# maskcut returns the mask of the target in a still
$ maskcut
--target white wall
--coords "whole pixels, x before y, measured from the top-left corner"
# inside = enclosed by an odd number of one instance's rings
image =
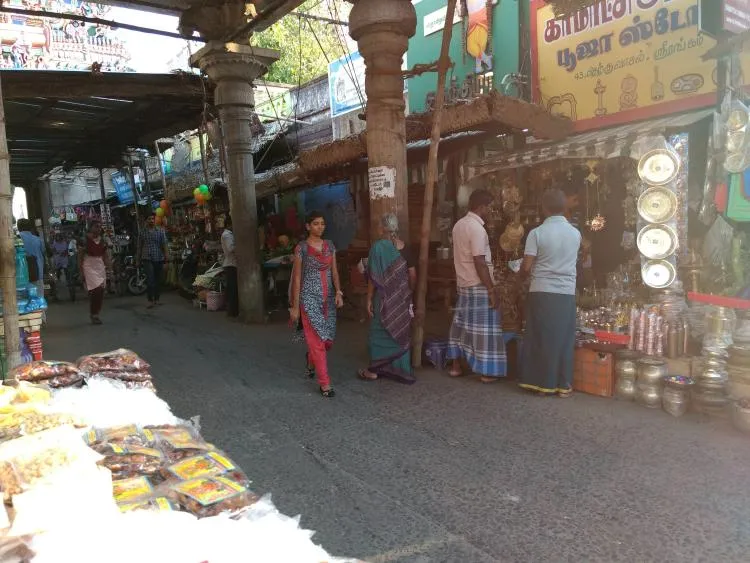
[[[49,189],[50,209],[81,204],[101,199],[101,192],[99,182],[99,170],[89,169],[76,170],[66,175],[55,175],[49,179]],[[117,170],[106,168],[103,172],[106,195],[114,194],[115,190],[111,180],[111,174]]]

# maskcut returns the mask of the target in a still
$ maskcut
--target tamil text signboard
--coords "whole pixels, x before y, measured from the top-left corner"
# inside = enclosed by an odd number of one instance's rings
[[[723,26],[725,30],[735,33],[740,33],[750,29],[750,0],[724,0],[723,13]]]
[[[699,32],[699,0],[613,0],[601,2],[563,18],[556,18],[551,7],[541,0],[532,0],[532,46],[534,95],[536,100],[553,113],[564,115],[576,121],[576,130],[598,128],[707,106],[716,102],[716,61],[702,61],[701,56],[716,43],[711,38]],[[750,73],[748,58],[743,57],[744,75]]]

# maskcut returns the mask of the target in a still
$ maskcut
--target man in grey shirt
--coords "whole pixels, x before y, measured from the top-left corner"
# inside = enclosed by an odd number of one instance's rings
[[[526,310],[526,329],[524,335],[522,376],[520,386],[528,390],[546,395],[557,394],[562,397],[569,397],[572,391],[573,359],[575,340],[576,310],[576,266],[582,234],[565,219],[566,196],[561,190],[553,189],[544,193],[542,204],[546,219],[540,226],[530,232],[527,239],[521,273],[531,277],[530,287]]]

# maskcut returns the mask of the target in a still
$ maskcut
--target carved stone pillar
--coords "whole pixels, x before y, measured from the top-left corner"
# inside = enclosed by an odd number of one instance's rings
[[[371,200],[370,211],[371,239],[377,239],[379,218],[385,213],[393,212],[398,216],[402,235],[408,242],[408,223],[406,142],[404,84],[401,71],[403,57],[408,47],[408,40],[416,32],[416,12],[410,0],[356,0],[350,14],[349,29],[351,37],[357,41],[359,50],[366,63],[365,89],[367,94],[366,131],[368,163],[371,175],[370,196]],[[395,186],[382,185],[395,173]],[[380,172],[380,181],[374,181],[375,172]],[[372,190],[379,187],[383,189],[377,193]]]
[[[254,108],[252,81],[267,72],[269,66],[280,57],[277,51],[217,41],[211,41],[191,57],[191,65],[201,68],[215,85],[214,102],[219,112],[222,125],[227,159],[228,186],[237,260],[240,314],[242,319],[251,322],[264,322],[264,288],[261,269],[261,259],[258,236],[257,213],[253,158],[251,144],[251,121]]]

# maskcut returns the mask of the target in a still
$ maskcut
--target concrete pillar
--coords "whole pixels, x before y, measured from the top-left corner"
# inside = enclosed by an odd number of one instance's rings
[[[258,237],[257,209],[251,141],[251,120],[254,108],[252,81],[266,73],[270,65],[281,56],[277,51],[218,41],[209,41],[204,47],[190,57],[191,65],[200,68],[215,85],[214,102],[220,114],[227,158],[228,185],[238,270],[240,315],[243,320],[250,322],[264,322],[264,288],[261,269],[261,256]]]
[[[351,37],[357,41],[359,50],[366,63],[365,89],[367,94],[366,131],[371,204],[370,211],[371,239],[377,238],[379,218],[385,213],[392,212],[398,216],[401,227],[401,236],[408,240],[408,222],[406,145],[404,83],[401,73],[402,61],[408,46],[408,41],[416,32],[416,14],[411,0],[356,0],[349,16],[349,30]],[[388,182],[395,178],[395,186],[383,186],[383,181]],[[374,192],[381,187],[382,191]]]

